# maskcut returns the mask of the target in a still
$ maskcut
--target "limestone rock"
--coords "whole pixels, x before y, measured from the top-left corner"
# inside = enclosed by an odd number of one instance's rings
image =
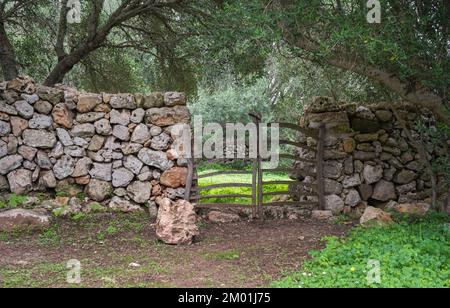
[[[25,101],[16,101],[14,104],[14,106],[20,116],[26,119],[31,119],[34,113],[34,108],[29,104]]]
[[[125,168],[121,168],[119,169],[113,170],[112,177],[112,183],[113,187],[117,188],[120,187],[126,187],[130,184],[134,177],[134,175],[132,172]]]
[[[138,157],[141,161],[147,165],[158,168],[159,169],[163,171],[167,170],[173,167],[174,163],[168,159],[166,154],[163,152],[157,151],[153,151],[147,148],[144,148],[139,151]]]
[[[120,125],[115,125],[112,132],[113,136],[123,141],[129,141],[130,139],[130,133],[128,129],[128,127]]]
[[[50,216],[36,211],[21,209],[13,209],[0,213],[0,231],[12,231],[18,229],[39,228],[44,228],[49,226],[51,222]]]
[[[381,180],[375,185],[372,197],[373,199],[381,201],[395,200],[397,197],[395,190],[395,186],[392,182],[384,181],[386,180]]]
[[[110,105],[114,108],[119,109],[136,109],[137,105],[134,97],[130,94],[119,94],[111,97],[110,101]]]
[[[173,125],[179,123],[189,123],[190,119],[190,114],[188,108],[184,106],[176,106],[172,108],[166,107],[148,109],[146,113],[147,123],[159,126],[168,126]]]
[[[112,134],[112,128],[108,120],[106,119],[102,119],[94,123],[95,129],[95,130],[99,135],[108,136]]]
[[[77,125],[72,128],[71,132],[74,137],[85,138],[90,138],[94,136],[96,131],[96,129],[93,124],[89,123],[84,123],[86,124],[81,124]]]
[[[139,124],[142,122],[145,116],[145,110],[141,108],[140,108],[133,110],[133,112],[131,114],[130,120],[132,123]]]
[[[89,171],[93,163],[91,159],[88,157],[84,157],[77,161],[77,162],[75,166],[74,172],[72,173],[72,177],[81,177],[85,176],[89,174]]]
[[[144,124],[140,124],[134,129],[133,133],[131,137],[131,142],[136,143],[143,144],[148,141],[151,137],[148,127]]]
[[[80,94],[78,98],[77,109],[78,112],[84,113],[92,111],[98,105],[102,102],[102,100],[101,96],[93,94]]]
[[[55,123],[60,125],[68,129],[71,129],[73,125],[73,115],[71,111],[67,108],[66,104],[62,103],[56,105],[53,109],[52,114],[53,120]]]
[[[53,172],[54,172],[56,178],[60,180],[64,179],[68,177],[74,172],[75,164],[75,160],[71,157],[67,155],[63,155],[61,159],[57,161],[53,168]]]
[[[128,201],[117,196],[114,196],[108,206],[111,210],[118,212],[127,213],[136,212],[140,212],[144,210],[138,205],[136,205]]]
[[[368,206],[364,212],[364,213],[360,219],[360,224],[364,226],[373,226],[371,225],[386,226],[392,224],[393,222],[391,215],[378,208]]]
[[[136,175],[138,175],[140,172],[143,166],[143,163],[136,157],[132,155],[128,156],[127,155],[123,161],[123,166],[132,172]]]
[[[159,198],[155,201],[158,203],[159,207],[158,215],[156,225],[156,234],[158,238],[166,244],[181,245],[191,244],[196,236],[198,236],[199,232],[196,222],[196,216],[193,205],[185,200],[181,200],[174,202],[167,198]]]
[[[9,135],[9,134],[11,131],[11,127],[10,123],[6,122],[0,120],[0,137]]]
[[[50,103],[46,101],[41,100],[34,104],[34,109],[39,113],[43,114],[48,115],[52,112],[53,108],[53,105]]]
[[[166,107],[183,106],[187,105],[186,104],[186,97],[184,93],[178,92],[168,92],[164,94],[164,103]]]
[[[23,131],[28,128],[28,121],[24,119],[17,117],[11,117],[10,121],[13,135],[17,137],[21,136]]]
[[[93,179],[95,179],[105,181],[111,181],[112,179],[112,164],[108,163],[93,163],[93,167],[90,171],[89,173]]]
[[[123,126],[127,126],[130,122],[130,111],[128,110],[124,110],[121,112],[118,111],[113,109],[110,113],[110,123],[113,124],[118,124]]]
[[[382,166],[378,165],[373,166],[371,165],[365,165],[363,172],[363,176],[365,180],[366,184],[372,184],[377,182],[382,179],[383,175],[383,170]]]
[[[184,187],[186,184],[187,176],[187,172],[188,174],[187,168],[179,167],[174,167],[164,172],[161,176],[160,181],[162,185],[172,188]]]
[[[0,175],[5,175],[21,166],[21,164],[23,160],[22,156],[18,155],[10,155],[0,159]]]
[[[98,202],[101,202],[107,199],[111,194],[113,190],[111,183],[104,181],[93,179],[92,179],[86,187],[85,190],[86,195],[91,199]]]
[[[148,202],[151,196],[151,192],[152,188],[151,184],[148,182],[144,182],[136,181],[131,184],[127,187],[127,191],[130,198],[135,202],[141,204]]]
[[[333,212],[329,210],[313,210],[312,213],[312,217],[313,219],[322,220],[327,220],[333,217]]]
[[[325,208],[333,212],[333,214],[337,215],[341,213],[344,208],[345,205],[343,200],[342,199],[342,198],[337,195],[327,195],[329,196],[325,196]]]

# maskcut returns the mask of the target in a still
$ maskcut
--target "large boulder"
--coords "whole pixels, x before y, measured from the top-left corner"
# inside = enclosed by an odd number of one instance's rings
[[[159,206],[158,215],[156,225],[156,234],[158,238],[166,244],[181,245],[191,244],[196,236],[200,233],[196,224],[196,216],[193,205],[187,201],[181,200],[174,202],[167,198],[157,198],[156,202]]]
[[[340,214],[344,208],[345,205],[343,200],[342,199],[342,198],[337,195],[327,195],[329,196],[325,196],[325,209],[328,210],[332,211],[333,214],[336,215]]]
[[[386,226],[391,224],[394,223],[392,219],[390,214],[378,208],[368,206],[360,219],[360,224],[364,226]]]
[[[127,187],[127,192],[130,198],[135,202],[141,204],[148,202],[151,196],[151,193],[152,187],[150,183],[151,182],[147,182],[135,181]]]
[[[384,180],[380,180],[375,186],[375,187],[373,191],[372,198],[379,201],[384,201],[395,200],[397,197],[395,189],[395,185],[391,182],[386,181]]]
[[[22,209],[14,209],[7,211],[0,213],[0,231],[12,231],[18,229],[39,228],[43,228],[49,226],[51,222],[51,218],[49,215],[34,211]]]

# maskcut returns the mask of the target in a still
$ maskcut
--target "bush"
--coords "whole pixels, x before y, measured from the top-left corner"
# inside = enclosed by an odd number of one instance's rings
[[[450,228],[448,216],[432,214],[414,222],[403,220],[398,224],[385,228],[378,227],[367,229],[359,227],[352,231],[348,237],[344,239],[333,237],[326,238],[327,246],[323,250],[310,252],[312,260],[305,262],[301,270],[279,281],[273,283],[274,287],[302,288],[321,287],[357,288],[364,287],[450,287]],[[368,260],[379,260],[381,267],[381,284],[369,284],[367,280]]]

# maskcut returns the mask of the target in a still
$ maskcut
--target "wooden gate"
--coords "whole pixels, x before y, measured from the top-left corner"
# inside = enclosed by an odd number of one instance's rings
[[[321,209],[325,209],[323,167],[324,151],[325,124],[320,125],[318,129],[306,129],[292,123],[277,123],[280,130],[284,129],[291,130],[315,140],[316,146],[309,146],[305,143],[289,140],[280,139],[279,144],[293,147],[307,151],[311,159],[307,159],[299,156],[297,150],[295,154],[283,153],[279,154],[280,159],[291,159],[293,167],[295,161],[310,164],[315,171],[303,170],[294,167],[288,168],[264,169],[263,165],[264,161],[261,156],[259,150],[260,139],[259,130],[261,123],[261,116],[257,114],[250,114],[257,127],[258,146],[257,157],[250,160],[251,170],[223,170],[199,175],[196,170],[197,159],[188,159],[188,177],[187,181],[185,199],[195,204],[196,208],[210,208],[239,207],[252,208],[253,217],[262,217],[263,207],[291,205],[296,206],[308,205],[317,207]],[[203,186],[198,185],[199,179],[206,179],[219,175],[251,175],[252,183],[225,183]],[[268,172],[299,173],[303,176],[297,180],[275,181],[264,181],[264,175]],[[299,199],[298,188],[302,190],[303,196],[311,196],[312,201],[286,201],[264,202],[264,197],[282,195],[287,195]],[[251,193],[247,194],[202,194],[202,192],[221,188],[244,188],[250,189]],[[203,201],[213,199],[228,198],[240,198],[249,199],[250,204],[225,202],[221,203],[209,203]],[[270,192],[264,192],[265,185],[288,185],[290,190]],[[220,162],[227,159],[208,159],[207,162]],[[314,181],[304,182],[305,176]],[[273,124],[268,123],[268,128]]]

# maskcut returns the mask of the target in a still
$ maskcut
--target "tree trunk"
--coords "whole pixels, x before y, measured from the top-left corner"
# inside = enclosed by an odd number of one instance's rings
[[[17,61],[16,60],[14,51],[13,47],[10,42],[6,32],[4,21],[0,21],[0,60],[3,73],[5,80],[11,80],[17,78],[19,74]]]
[[[446,202],[445,206],[447,208],[445,209],[448,215],[449,214],[450,216],[450,184],[449,187],[447,195]]]

